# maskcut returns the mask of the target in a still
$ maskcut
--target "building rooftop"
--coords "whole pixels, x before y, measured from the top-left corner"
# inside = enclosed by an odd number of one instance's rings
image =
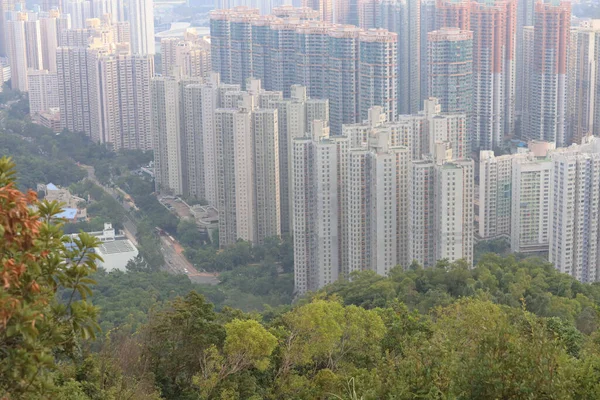
[[[56,186],[52,183],[48,183],[46,186],[47,190],[59,190],[57,186]]]
[[[62,212],[56,215],[55,218],[62,218],[66,219],[71,220],[75,218],[77,214],[77,209],[75,208],[65,208]]]
[[[117,239],[116,240],[107,242],[103,242],[97,249],[99,255],[104,255],[124,253],[135,252],[136,249],[128,239],[121,240]]]

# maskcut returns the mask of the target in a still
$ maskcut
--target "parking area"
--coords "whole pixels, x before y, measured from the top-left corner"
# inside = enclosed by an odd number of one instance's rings
[[[173,212],[181,218],[192,218],[193,216],[190,210],[190,208],[185,202],[180,199],[170,196],[166,196],[158,199],[167,209]]]

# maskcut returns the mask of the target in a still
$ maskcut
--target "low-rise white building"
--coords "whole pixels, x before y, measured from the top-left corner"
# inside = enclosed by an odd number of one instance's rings
[[[87,232],[101,241],[100,245],[95,249],[95,253],[101,257],[102,261],[97,261],[97,266],[105,268],[107,271],[118,270],[125,271],[127,263],[139,254],[138,250],[134,244],[122,233],[117,233],[110,223],[105,223],[103,231]],[[72,239],[76,238],[80,234],[67,235]]]

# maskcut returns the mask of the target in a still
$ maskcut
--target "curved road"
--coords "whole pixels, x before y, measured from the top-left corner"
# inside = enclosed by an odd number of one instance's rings
[[[165,267],[167,271],[177,274],[185,274],[193,281],[200,283],[217,284],[218,280],[216,276],[212,274],[198,272],[191,263],[187,260],[183,254],[183,248],[175,239],[170,236],[166,236],[160,235],[161,247],[161,251],[166,263]],[[86,165],[80,164],[82,168],[86,169],[89,179],[108,193],[124,208],[127,213],[133,208],[125,201],[119,201],[119,193],[115,190],[100,183],[95,175],[94,167]],[[137,236],[137,228],[134,220],[126,214],[123,223],[126,236],[137,245],[136,234]]]

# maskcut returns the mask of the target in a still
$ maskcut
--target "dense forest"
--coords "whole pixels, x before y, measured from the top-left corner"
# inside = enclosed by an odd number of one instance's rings
[[[600,399],[600,336],[598,330],[600,285],[583,284],[559,272],[542,259],[486,254],[472,270],[463,263],[439,262],[435,268],[424,269],[414,263],[407,270],[397,267],[386,278],[365,271],[298,300],[291,306],[265,309],[262,313],[247,313],[223,304],[218,309],[188,281],[176,281],[164,274],[145,272],[110,273],[95,270],[94,238],[83,233],[73,247],[64,247],[61,223],[51,218],[61,210],[57,203],[38,202],[35,192],[21,193],[15,186],[13,165],[7,158],[0,160],[0,270],[4,286],[0,294],[0,398],[13,399],[119,400],[126,399],[498,399]]]

